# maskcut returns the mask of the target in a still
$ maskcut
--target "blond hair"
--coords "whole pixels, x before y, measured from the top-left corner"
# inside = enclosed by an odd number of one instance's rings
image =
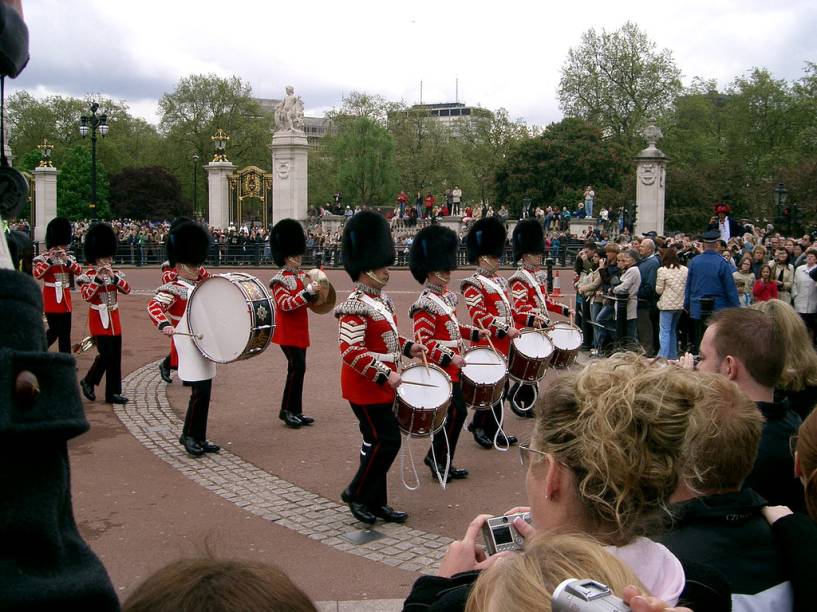
[[[579,372],[564,375],[554,381],[538,406],[532,446],[553,456],[575,474],[578,496],[583,506],[585,520],[596,537],[606,543],[621,546],[657,528],[665,514],[669,514],[669,499],[679,483],[688,442],[688,426],[694,406],[700,399],[702,387],[698,376],[675,365],[659,366],[632,353],[621,353],[589,365]]]
[[[783,371],[778,381],[777,387],[787,390],[799,391],[809,386],[817,386],[817,353],[809,337],[805,323],[792,306],[778,299],[773,299],[753,304],[749,307],[759,311],[769,316],[773,322],[777,341],[786,347]]]
[[[501,611],[506,612],[527,612],[531,610],[551,611],[553,590],[563,581],[572,578],[591,578],[606,585],[620,597],[626,585],[636,585],[644,593],[648,593],[631,568],[603,548],[601,544],[587,536],[545,533],[538,534],[526,544],[524,553],[502,559],[480,574],[467,600],[465,612],[483,612],[493,608],[491,602],[501,602]]]
[[[817,411],[812,411],[799,428],[797,441],[796,450],[804,480],[806,509],[813,520],[817,521]]]
[[[694,491],[701,494],[739,490],[754,466],[763,429],[764,418],[754,402],[745,395],[733,382],[718,374],[700,373],[704,392],[699,398],[690,427],[690,442],[685,462],[686,466],[684,477],[685,483]]]

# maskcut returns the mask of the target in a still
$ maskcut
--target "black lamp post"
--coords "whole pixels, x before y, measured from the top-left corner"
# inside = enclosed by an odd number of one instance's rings
[[[96,153],[97,131],[104,138],[108,132],[107,115],[103,113],[98,116],[96,114],[99,107],[98,103],[92,102],[90,107],[91,111],[91,116],[82,115],[80,122],[79,131],[83,138],[87,136],[90,130],[91,135],[92,151],[91,200],[90,207],[94,217],[97,201],[97,174]]]
[[[198,216],[199,213],[197,205],[197,164],[199,160],[199,156],[197,154],[193,154],[192,158],[193,164],[193,204],[194,216]]]
[[[786,206],[788,197],[788,193],[781,181],[773,190],[777,216],[777,223],[782,230],[782,227],[784,220],[788,220],[789,235],[791,232],[792,223],[791,216],[791,210]]]

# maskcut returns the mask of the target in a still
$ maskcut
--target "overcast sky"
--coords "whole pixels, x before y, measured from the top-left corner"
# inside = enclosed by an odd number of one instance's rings
[[[424,103],[455,101],[455,80],[459,79],[459,101],[492,109],[506,107],[512,117],[543,125],[561,119],[557,96],[559,72],[570,46],[576,46],[586,28],[617,30],[627,19],[636,22],[660,48],[670,48],[687,84],[696,76],[717,79],[722,86],[757,65],[770,69],[776,78],[799,79],[806,60],[817,61],[817,2],[793,0],[684,0],[676,2],[595,1],[571,2],[542,1],[409,1],[209,0],[23,0],[30,33],[31,62],[22,75],[6,84],[10,91],[25,89],[37,96],[57,94],[81,97],[94,91],[128,103],[133,113],[156,124],[158,99],[183,77],[195,73],[235,74],[251,84],[256,97],[282,97],[285,85],[292,84],[304,101],[309,116],[340,105],[342,94],[357,90],[411,103],[419,102],[422,80]]]

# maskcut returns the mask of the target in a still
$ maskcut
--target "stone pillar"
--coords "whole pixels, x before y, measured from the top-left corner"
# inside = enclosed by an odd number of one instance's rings
[[[34,199],[35,207],[34,215],[35,223],[33,240],[44,244],[47,224],[57,216],[57,169],[53,167],[38,167],[34,169],[35,185],[35,195]]]
[[[229,208],[230,208],[228,178],[237,167],[228,161],[212,161],[204,167],[208,175],[208,224],[214,228],[225,229],[229,226]]]
[[[664,235],[666,167],[667,159],[666,155],[656,147],[656,143],[662,136],[661,130],[652,122],[642,133],[649,145],[636,155],[637,175],[636,200],[637,215],[634,230],[635,234],[642,234],[653,231],[658,235]]]
[[[302,130],[283,130],[274,133],[272,141],[273,209],[272,224],[284,218],[291,218],[305,223],[307,218],[308,196],[308,141]]]

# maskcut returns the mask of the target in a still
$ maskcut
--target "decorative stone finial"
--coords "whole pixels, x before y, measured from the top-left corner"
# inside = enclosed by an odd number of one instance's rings
[[[657,126],[654,118],[650,118],[647,126],[641,130],[641,134],[646,140],[649,147],[655,147],[657,143],[663,136],[661,129]]]

